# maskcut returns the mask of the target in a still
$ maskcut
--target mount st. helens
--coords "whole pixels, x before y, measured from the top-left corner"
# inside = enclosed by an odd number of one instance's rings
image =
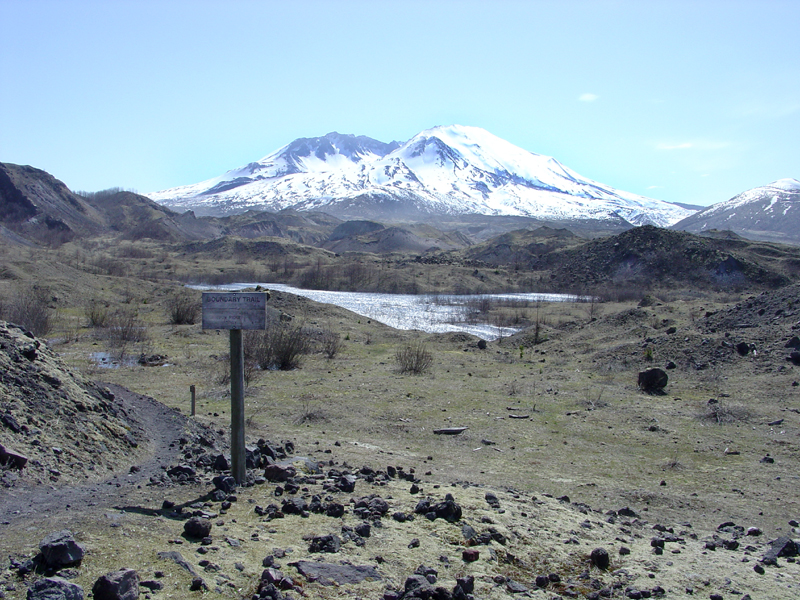
[[[343,218],[418,219],[436,215],[469,215],[518,216],[557,221],[611,221],[623,224],[669,226],[690,215],[694,211],[666,202],[631,194],[582,177],[552,158],[526,151],[479,128],[455,125],[427,129],[404,143],[383,143],[367,137],[333,133],[317,138],[301,138],[252,163],[203,182],[148,194],[153,200],[179,210],[193,210],[199,214],[222,214],[252,209],[276,211],[286,209],[323,211]]]
[[[730,230],[749,239],[796,244],[800,243],[800,180],[786,178],[741,193],[729,200],[712,205],[690,216],[675,224],[673,228],[698,233],[710,230]]]

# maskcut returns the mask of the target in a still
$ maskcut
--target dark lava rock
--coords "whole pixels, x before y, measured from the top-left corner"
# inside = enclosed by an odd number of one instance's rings
[[[295,476],[296,470],[290,466],[283,466],[275,464],[270,464],[265,467],[264,476],[269,482],[281,482],[286,481]]]
[[[184,525],[184,531],[187,537],[197,539],[201,539],[209,536],[212,526],[211,522],[207,519],[200,517],[191,517]]]
[[[324,536],[319,536],[312,538],[308,551],[311,553],[327,552],[325,553],[338,553],[341,547],[341,539],[335,535],[326,535]]]
[[[79,563],[82,559],[85,553],[85,549],[75,540],[72,533],[66,529],[61,531],[52,533],[45,537],[39,544],[39,548],[41,552],[44,564],[48,567],[53,568],[58,568]]]
[[[607,569],[610,563],[610,559],[608,551],[601,547],[593,549],[590,555],[590,558],[593,565],[602,570]]]
[[[231,493],[236,490],[237,485],[236,481],[233,477],[229,476],[224,476],[220,475],[213,478],[212,482],[216,490],[220,490],[227,494]]]
[[[199,591],[208,589],[203,579],[199,577],[194,577],[190,585],[190,591]]]
[[[461,519],[462,513],[461,507],[456,503],[452,494],[447,493],[444,501],[433,506],[432,510],[435,514],[437,518],[441,518],[449,522],[454,523]]]
[[[94,600],[136,600],[139,595],[139,583],[140,579],[138,573],[132,569],[124,569],[101,576],[94,584],[92,590]]]
[[[462,551],[462,559],[466,562],[473,562],[479,559],[480,554],[479,550],[473,548],[469,548]]]
[[[326,506],[325,510],[325,514],[330,517],[334,518],[338,518],[343,516],[345,512],[345,507],[341,504],[331,502]]]
[[[668,376],[666,372],[659,368],[653,368],[639,373],[638,378],[638,385],[641,390],[647,392],[661,392],[668,382]]]
[[[78,585],[68,581],[60,577],[48,577],[36,581],[28,588],[27,595],[27,600],[84,600],[85,597],[83,589]]]
[[[782,536],[772,541],[769,549],[762,559],[762,563],[770,565],[776,565],[778,557],[793,557],[798,555],[798,544],[786,536]]]

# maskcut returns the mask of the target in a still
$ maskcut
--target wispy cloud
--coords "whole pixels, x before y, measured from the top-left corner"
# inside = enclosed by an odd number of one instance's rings
[[[598,95],[591,93],[585,93],[581,95],[580,95],[578,99],[579,101],[584,102],[592,102],[596,101],[599,97]]]

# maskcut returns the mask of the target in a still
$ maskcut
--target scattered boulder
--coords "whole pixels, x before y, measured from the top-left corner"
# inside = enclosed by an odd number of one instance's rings
[[[80,563],[85,553],[85,549],[75,539],[72,533],[68,529],[48,534],[39,544],[39,548],[41,552],[43,562],[46,567],[57,569],[68,566]]]
[[[338,553],[341,547],[341,539],[335,535],[327,535],[323,536],[319,536],[312,538],[308,551],[311,553],[318,553],[322,552],[329,553]]]
[[[281,482],[286,481],[292,478],[296,475],[296,471],[293,466],[286,465],[284,466],[276,464],[271,464],[266,466],[264,473],[264,477],[271,482]]]
[[[184,532],[188,538],[201,539],[209,536],[212,528],[211,522],[207,519],[200,517],[191,517],[184,525]]]
[[[78,585],[68,581],[60,577],[47,577],[36,581],[28,588],[27,595],[27,600],[84,600],[85,596],[83,589]]]
[[[659,368],[653,368],[638,373],[638,387],[643,391],[650,393],[661,392],[668,382],[668,376],[666,372]]]
[[[610,563],[610,559],[608,551],[605,548],[599,547],[592,550],[590,554],[590,559],[593,565],[602,570],[606,570]]]
[[[236,480],[231,476],[224,476],[220,475],[213,478],[212,482],[216,490],[220,490],[227,494],[234,492],[237,486]]]
[[[7,448],[0,443],[0,465],[8,465],[21,471],[26,465],[28,461],[27,457],[19,453]]]
[[[486,492],[485,497],[486,502],[490,505],[491,508],[496,509],[500,508],[500,503],[497,497],[494,493],[490,492]]]
[[[788,358],[789,361],[796,365],[800,366],[800,351],[795,350],[791,352]]]
[[[786,536],[782,536],[770,542],[770,548],[765,554],[761,561],[763,563],[769,565],[777,565],[777,559],[780,557],[795,557],[799,554],[798,544]]]
[[[136,600],[139,596],[139,583],[140,579],[138,573],[132,569],[124,569],[101,576],[94,584],[92,590],[94,600]]]

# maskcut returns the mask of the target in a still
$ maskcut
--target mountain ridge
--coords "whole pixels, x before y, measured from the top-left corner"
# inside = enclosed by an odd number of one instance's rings
[[[453,125],[427,129],[404,143],[385,143],[365,137],[333,133],[317,138],[301,138],[276,150],[262,159],[203,182],[148,194],[153,200],[177,210],[195,209],[208,214],[240,211],[250,208],[275,211],[285,209],[326,211],[341,218],[381,218],[386,209],[394,219],[409,216],[419,219],[429,215],[481,214],[499,216],[522,216],[553,220],[602,221],[623,218],[630,226],[648,224],[667,226],[691,214],[690,210],[674,204],[627,193],[581,176],[553,158],[529,152],[476,127]]]
[[[800,183],[797,179],[785,178],[743,192],[726,201],[714,204],[674,224],[671,228],[696,233],[701,233],[712,230],[728,230],[750,239],[796,244],[800,244]]]

